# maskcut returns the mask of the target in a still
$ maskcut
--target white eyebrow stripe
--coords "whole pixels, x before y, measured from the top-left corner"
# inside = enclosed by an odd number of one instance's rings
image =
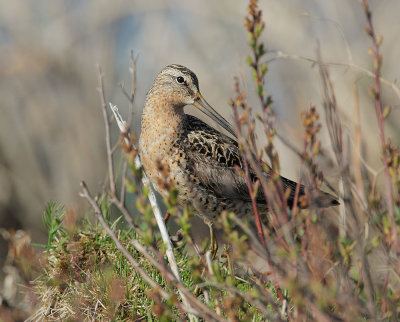
[[[182,76],[186,81],[189,77],[190,79],[190,75],[188,75],[185,73],[175,69],[170,68],[172,69],[168,69],[162,72],[164,73],[161,74],[168,74],[175,77]]]
[[[185,73],[175,69],[168,69],[170,70],[166,70],[163,74],[167,74],[177,78],[178,77],[180,76],[184,78],[185,83],[188,85],[192,85],[192,81],[191,76]],[[193,86],[189,86],[193,89]]]
[[[168,76],[174,78],[176,78],[180,76],[183,77],[186,83],[190,89],[196,93],[197,92],[199,87],[198,80],[196,76],[192,71],[185,67],[180,65],[170,65],[168,66],[167,66],[160,72],[158,76]]]

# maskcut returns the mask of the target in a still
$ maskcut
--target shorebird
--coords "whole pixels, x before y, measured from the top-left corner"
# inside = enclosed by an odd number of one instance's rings
[[[158,192],[165,197],[168,193],[167,187],[173,186],[177,188],[178,194],[177,200],[180,205],[188,205],[210,225],[219,217],[222,211],[234,212],[239,217],[245,217],[251,215],[253,210],[245,178],[235,167],[243,168],[243,162],[237,142],[235,132],[230,124],[206,102],[199,90],[199,84],[197,76],[190,70],[183,66],[174,64],[166,67],[156,76],[154,83],[147,96],[142,116],[142,128],[139,143],[139,151],[145,172]],[[221,126],[234,137],[232,138],[218,131],[197,118],[184,113],[185,105],[193,105]],[[289,208],[293,205],[296,183],[284,177],[280,177],[284,191],[291,190],[287,199]],[[325,207],[338,204],[337,200],[329,194],[318,191],[318,207]],[[263,193],[258,193],[257,203],[262,208],[268,207]],[[250,176],[253,181],[257,180],[255,173],[250,168]],[[300,185],[300,196],[305,194],[305,187]],[[265,177],[272,174],[265,172]]]

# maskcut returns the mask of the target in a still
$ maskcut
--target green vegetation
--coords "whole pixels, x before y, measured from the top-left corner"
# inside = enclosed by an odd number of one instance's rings
[[[157,284],[170,294],[170,300],[162,301],[157,289],[152,289],[133,268],[127,259],[117,249],[114,242],[98,224],[94,224],[87,218],[72,230],[68,231],[61,225],[64,214],[60,206],[56,207],[55,203],[49,202],[43,219],[52,236],[48,244],[46,261],[41,274],[34,284],[41,303],[41,309],[35,314],[36,318],[51,320],[80,319],[95,320],[109,319],[118,321],[127,320],[175,320],[180,316],[176,306],[177,296],[175,290],[168,285],[160,272],[152,266],[148,260],[132,246],[131,240],[144,241],[133,229],[115,229],[118,239],[140,264]],[[212,284],[215,283],[215,287],[208,287],[208,300],[212,309],[219,308],[229,316],[231,310],[242,320],[247,320],[255,315],[261,316],[253,305],[235,296],[221,286],[226,283],[230,286],[236,286],[239,291],[252,297],[257,295],[248,281],[239,278],[232,279],[223,259],[219,258],[214,263]],[[195,283],[201,283],[202,264],[199,257],[189,257],[185,251],[185,242],[174,249],[184,285],[193,291]],[[154,243],[159,249],[163,248],[161,238],[154,238]],[[120,219],[107,223],[112,227],[116,227]],[[103,198],[105,209],[112,205]],[[200,296],[204,301],[204,293]]]

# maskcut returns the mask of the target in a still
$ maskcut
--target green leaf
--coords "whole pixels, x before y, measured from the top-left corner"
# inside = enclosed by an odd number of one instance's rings
[[[368,91],[371,97],[375,100],[377,99],[377,95],[375,89],[372,87],[370,87],[369,86]]]
[[[266,64],[264,63],[262,64],[261,65],[261,74],[264,76],[268,69]]]
[[[391,106],[385,106],[383,110],[382,115],[383,119],[386,119],[389,115],[391,111]]]
[[[253,63],[254,65],[252,58],[248,55],[246,58],[246,63],[251,67],[253,67]]]

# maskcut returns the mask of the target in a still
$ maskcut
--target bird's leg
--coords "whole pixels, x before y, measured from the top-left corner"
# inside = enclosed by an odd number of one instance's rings
[[[214,231],[212,227],[212,222],[205,218],[203,218],[205,223],[209,226],[210,232],[210,239],[209,250],[211,253],[211,259],[214,260],[218,251],[218,246],[217,239],[216,239]],[[196,285],[194,292],[194,293],[197,297],[202,292],[201,288],[200,288]],[[204,267],[201,274],[201,278],[203,278],[205,273],[205,269]]]
[[[175,247],[179,246],[180,243],[183,239],[184,238],[183,229],[181,228],[174,234],[176,235],[171,235],[170,238],[173,245]]]
[[[235,279],[234,267],[233,262],[231,256],[231,252],[232,250],[231,245],[227,244],[224,244],[224,249],[226,254],[227,260],[227,265],[229,273],[233,279],[234,277]]]
[[[208,220],[205,220],[205,223],[209,226],[210,234],[210,246],[209,246],[211,253],[211,258],[214,260],[218,251],[218,243],[212,226],[212,222]]]

